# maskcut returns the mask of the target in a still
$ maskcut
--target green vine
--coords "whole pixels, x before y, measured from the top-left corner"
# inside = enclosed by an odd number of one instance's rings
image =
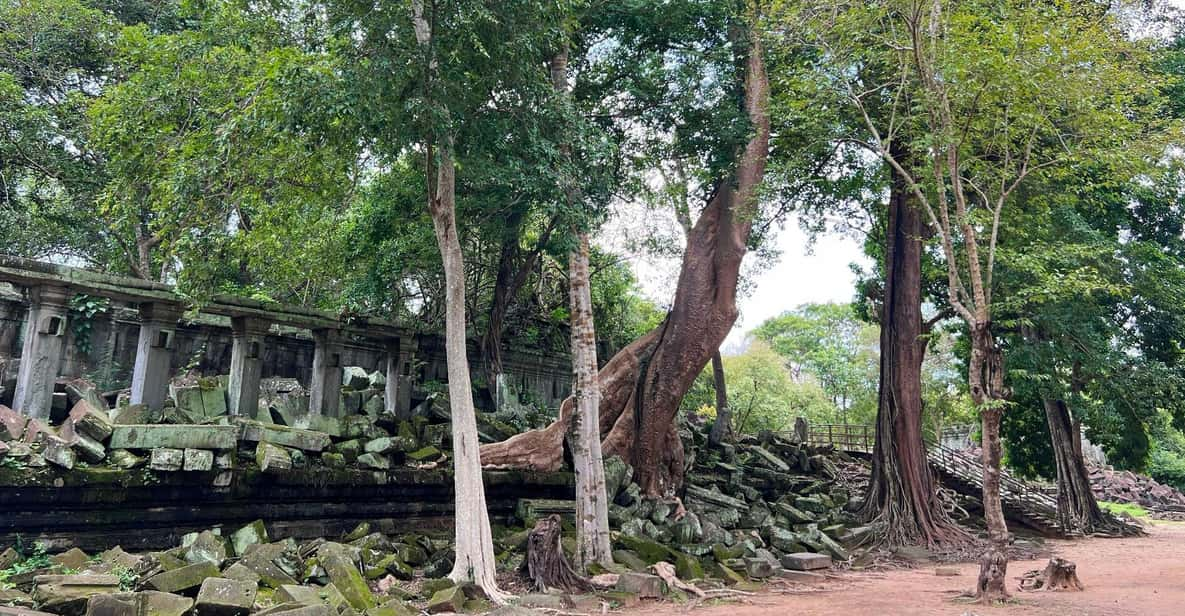
[[[92,350],[91,336],[96,315],[106,312],[111,307],[109,298],[95,297],[83,294],[76,294],[69,300],[70,320],[71,328],[76,347],[85,355],[89,355]]]

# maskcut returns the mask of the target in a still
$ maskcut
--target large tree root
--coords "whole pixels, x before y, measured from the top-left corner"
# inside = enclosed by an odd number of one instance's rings
[[[1020,590],[1025,591],[1035,590],[1056,591],[1081,591],[1085,589],[1077,575],[1075,563],[1061,558],[1051,558],[1044,570],[1033,570],[1022,576],[1020,583]]]
[[[537,522],[528,538],[528,572],[537,590],[545,592],[552,588],[567,592],[588,592],[593,590],[593,585],[587,580],[576,573],[564,555],[561,544],[562,526],[560,516],[553,514]]]

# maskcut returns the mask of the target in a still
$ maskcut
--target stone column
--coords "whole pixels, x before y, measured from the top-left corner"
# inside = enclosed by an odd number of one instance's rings
[[[256,318],[238,317],[232,319],[233,341],[228,390],[229,414],[233,416],[242,416],[254,419],[257,416],[260,392],[260,382],[265,341],[265,337],[271,323]]]
[[[404,419],[409,418],[411,386],[410,367],[417,346],[415,339],[393,339],[389,345],[386,366],[385,411],[389,414]]]
[[[335,329],[319,329],[313,331],[315,346],[311,381],[309,389],[309,410],[311,415],[322,415],[336,418],[339,414],[342,380],[342,360],[343,346],[341,332]]]
[[[41,286],[29,288],[30,304],[26,319],[21,359],[13,402],[14,409],[32,418],[47,419],[50,415],[54,384],[58,375],[65,338],[68,308],[68,292],[64,286]]]
[[[176,323],[182,312],[180,305],[158,302],[142,303],[139,307],[141,323],[138,336],[130,399],[131,404],[143,404],[152,409],[161,408],[168,394],[168,387],[171,375],[170,363],[175,332]]]

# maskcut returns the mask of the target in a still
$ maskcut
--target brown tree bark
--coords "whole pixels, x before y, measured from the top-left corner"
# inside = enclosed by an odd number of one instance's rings
[[[566,559],[561,545],[562,527],[560,516],[554,514],[537,522],[528,536],[527,566],[529,575],[536,591],[545,592],[556,590],[567,592],[588,592],[593,590],[592,584],[576,572]]]
[[[1064,400],[1043,398],[1043,404],[1049,429],[1056,467],[1058,520],[1064,529],[1077,531],[1088,534],[1100,531],[1121,531],[1103,514],[1093,494],[1081,447],[1081,425],[1073,419],[1070,409]]]
[[[717,447],[727,440],[732,438],[732,416],[731,407],[728,402],[725,375],[720,353],[718,349],[713,355],[711,361],[716,404],[716,419],[710,431],[708,442],[711,447]]]
[[[910,197],[910,189],[898,174],[893,172],[886,228],[883,303],[881,319],[880,387],[871,480],[861,512],[863,519],[881,526],[880,541],[889,546],[925,544],[931,546],[970,542],[970,536],[953,522],[938,500],[922,436],[922,401],[921,370],[926,348],[922,312],[922,278],[921,267],[922,239],[925,229],[921,213]]]
[[[756,207],[756,191],[763,178],[769,147],[770,123],[768,113],[769,86],[759,39],[752,35],[744,62],[744,105],[754,132],[740,153],[734,171],[717,183],[716,189],[690,232],[672,309],[659,327],[623,349],[603,367],[598,376],[603,392],[600,416],[604,455],[619,455],[634,466],[638,483],[647,495],[658,496],[677,490],[682,484],[683,450],[673,421],[683,396],[729,332],[738,315],[735,300],[740,268]],[[482,459],[487,466],[558,469],[562,460],[562,438],[573,407],[569,398],[561,407],[560,417],[554,425],[482,447]]]

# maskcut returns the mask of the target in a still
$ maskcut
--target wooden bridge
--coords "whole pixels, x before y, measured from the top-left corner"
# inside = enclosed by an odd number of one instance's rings
[[[1062,537],[1081,536],[1079,532],[1066,529],[1058,522],[1056,497],[1045,492],[1037,486],[1014,476],[1001,469],[1001,499],[1005,515],[1009,520],[1022,524],[1049,536]],[[938,476],[942,485],[977,500],[982,497],[983,465],[979,457],[935,443],[927,443],[927,455],[930,466]],[[861,455],[871,455],[875,445],[875,427],[864,424],[811,425],[807,440],[810,445],[829,445],[839,450]],[[1128,524],[1116,518],[1116,524]]]

